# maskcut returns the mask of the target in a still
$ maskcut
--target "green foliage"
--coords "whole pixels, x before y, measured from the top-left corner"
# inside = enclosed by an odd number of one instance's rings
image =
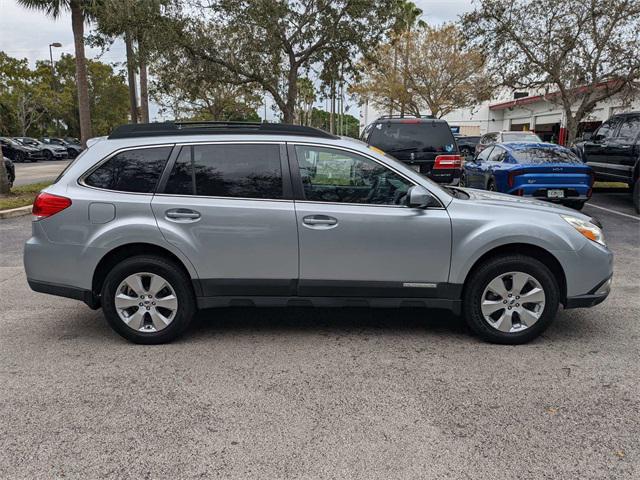
[[[359,120],[354,116],[347,114],[343,115],[337,114],[335,116],[335,121],[338,126],[344,120],[345,132],[344,136],[355,138],[359,138]],[[319,109],[313,108],[311,115],[311,119],[310,126],[329,131],[330,113]]]
[[[17,60],[0,51],[0,130],[3,135],[12,136],[29,136],[38,137],[50,135],[79,136],[78,102],[75,72],[76,68],[74,56],[64,54],[56,64],[56,78],[52,77],[50,62],[37,62],[35,69],[30,69],[26,60]],[[109,133],[114,127],[127,121],[128,101],[126,85],[121,75],[114,73],[112,67],[101,62],[88,60],[89,94],[93,114],[92,125],[94,135],[104,135]]]

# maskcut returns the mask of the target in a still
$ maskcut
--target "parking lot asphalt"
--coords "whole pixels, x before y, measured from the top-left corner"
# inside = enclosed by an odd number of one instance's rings
[[[41,161],[34,163],[15,163],[16,175],[15,186],[25,185],[29,184],[49,181],[53,181],[64,169],[69,164],[71,160],[53,160],[51,161]]]
[[[202,478],[443,479],[480,478],[503,479],[627,479],[640,478],[640,224],[620,193],[598,191],[592,201],[603,208],[617,209],[629,217],[587,206],[584,212],[599,217],[616,260],[612,293],[606,302],[594,308],[563,311],[542,338],[523,346],[486,345],[469,334],[462,321],[444,312],[413,309],[393,310],[345,309],[229,309],[204,311],[180,342],[162,346],[131,345],[110,330],[100,313],[77,302],[30,292],[22,266],[22,245],[30,234],[30,217],[0,221],[0,478]]]

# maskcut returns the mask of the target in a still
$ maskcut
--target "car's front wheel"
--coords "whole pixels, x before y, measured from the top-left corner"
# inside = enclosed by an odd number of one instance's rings
[[[531,257],[520,255],[508,255],[489,259],[473,272],[465,284],[463,306],[466,320],[472,330],[485,340],[493,343],[508,344],[522,344],[534,339],[548,327],[555,317],[559,303],[558,284],[552,272],[541,262]]]
[[[148,344],[156,344],[169,342],[180,336],[190,323],[196,311],[195,301],[190,279],[181,268],[165,258],[153,256],[136,256],[118,263],[106,276],[102,291],[102,304],[104,313],[111,327],[123,337],[135,343]]]

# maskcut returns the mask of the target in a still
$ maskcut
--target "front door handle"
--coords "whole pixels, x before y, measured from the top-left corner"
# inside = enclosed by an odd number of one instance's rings
[[[166,217],[171,220],[184,221],[194,221],[200,218],[200,213],[194,210],[186,209],[178,208],[180,209],[174,209],[166,211],[165,214]]]
[[[311,215],[303,218],[303,224],[310,227],[315,228],[331,228],[337,225],[338,221],[336,218],[324,215]]]

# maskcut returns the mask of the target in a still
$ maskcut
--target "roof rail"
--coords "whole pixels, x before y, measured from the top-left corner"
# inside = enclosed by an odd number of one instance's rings
[[[288,135],[316,137],[320,138],[337,139],[338,137],[320,129],[306,126],[274,123],[244,122],[209,121],[185,121],[183,122],[172,122],[137,124],[127,124],[116,127],[108,137],[110,139],[183,135],[239,134]]]
[[[436,118],[432,115],[424,115],[418,116],[410,114],[405,114],[401,115],[383,115],[377,118],[376,120],[390,119],[400,119],[404,118],[417,119],[434,119]]]

